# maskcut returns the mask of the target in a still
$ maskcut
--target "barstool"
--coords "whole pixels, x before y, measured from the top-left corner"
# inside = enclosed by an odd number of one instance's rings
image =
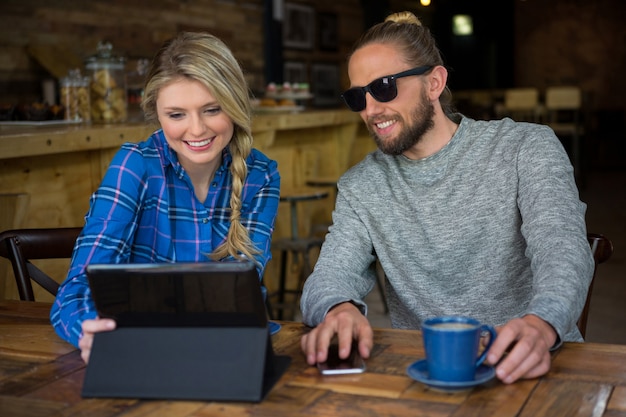
[[[272,249],[279,251],[281,259],[278,286],[278,290],[267,295],[269,318],[280,320],[284,319],[284,312],[289,309],[292,313],[289,319],[293,319],[298,308],[299,297],[301,293],[304,282],[313,269],[310,260],[310,250],[316,248],[321,248],[324,238],[316,237],[299,237],[298,224],[297,204],[301,202],[322,199],[328,197],[328,191],[311,188],[302,188],[293,190],[281,190],[280,201],[290,203],[291,237],[272,239]],[[297,287],[293,288],[287,288],[287,266],[289,253],[293,263],[301,256],[302,262]],[[291,303],[286,301],[286,294],[291,294],[295,297]],[[273,309],[277,312],[274,318]],[[276,298],[276,302],[271,301]]]
[[[311,177],[306,180],[306,186],[324,188],[332,190],[333,194],[332,200],[336,202],[337,190],[337,179],[334,177],[318,177]],[[314,223],[311,227],[311,235],[314,236],[321,235],[321,236],[325,235],[328,231],[328,229],[332,223],[332,221],[328,222],[320,223]]]
[[[386,276],[377,256],[374,265],[377,277],[377,285],[383,305],[384,313],[388,313],[389,311],[384,290],[384,283],[386,279]],[[337,179],[330,177],[312,177],[306,180],[306,184],[310,186],[325,187],[334,188],[335,198],[336,200],[337,192]],[[313,225],[312,230],[314,232],[318,232],[323,231],[325,234],[332,222],[329,224],[319,224]]]

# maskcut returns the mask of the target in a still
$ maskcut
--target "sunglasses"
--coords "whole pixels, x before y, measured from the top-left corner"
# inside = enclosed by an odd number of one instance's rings
[[[349,108],[355,112],[360,112],[366,108],[366,98],[365,94],[369,92],[373,98],[379,102],[388,102],[396,98],[398,93],[397,89],[396,80],[403,77],[418,75],[422,75],[434,67],[432,66],[422,66],[411,69],[392,75],[379,78],[373,81],[369,84],[363,87],[354,87],[345,91],[341,96]]]

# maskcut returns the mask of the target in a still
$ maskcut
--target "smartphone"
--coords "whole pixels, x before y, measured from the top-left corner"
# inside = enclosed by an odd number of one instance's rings
[[[338,353],[338,344],[330,344],[328,352],[327,361],[325,362],[317,363],[317,366],[322,375],[352,374],[365,372],[366,367],[365,362],[358,352],[358,348],[357,343],[353,341],[350,355],[345,359],[340,359]]]

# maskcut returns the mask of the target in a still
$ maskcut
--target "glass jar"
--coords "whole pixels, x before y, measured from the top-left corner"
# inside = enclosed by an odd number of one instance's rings
[[[112,45],[107,42],[99,42],[97,50],[97,54],[87,59],[86,64],[86,68],[90,75],[90,84],[91,118],[94,123],[118,123],[127,121],[127,99],[125,67],[125,58],[112,55]]]
[[[90,77],[82,76],[79,69],[74,69],[69,71],[67,76],[60,79],[60,102],[64,109],[64,119],[67,120],[89,122],[91,118],[90,99]]]
[[[129,121],[143,121],[143,116],[141,108],[141,103],[143,98],[145,78],[147,73],[150,62],[148,59],[137,59],[135,70],[131,71],[127,73],[127,89]]]

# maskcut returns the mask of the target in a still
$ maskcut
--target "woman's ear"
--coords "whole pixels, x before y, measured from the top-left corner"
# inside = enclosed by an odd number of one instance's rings
[[[439,99],[446,86],[447,82],[448,73],[446,68],[440,65],[433,68],[428,76],[428,88],[427,92],[430,100],[435,100]]]

